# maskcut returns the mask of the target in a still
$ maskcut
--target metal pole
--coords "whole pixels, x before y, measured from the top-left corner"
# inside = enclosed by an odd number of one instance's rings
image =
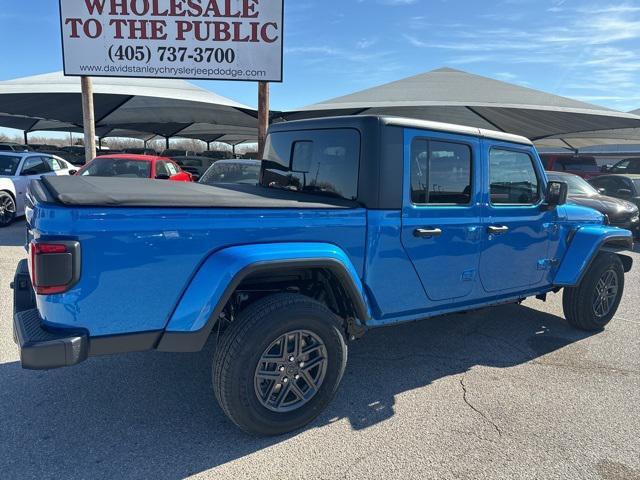
[[[82,94],[83,116],[85,154],[87,163],[93,160],[96,156],[95,127],[95,118],[93,96],[93,86],[91,77],[81,76]]]
[[[100,136],[98,139],[98,146],[99,150],[102,150],[102,139]]]
[[[29,132],[25,130],[24,133],[24,144],[27,145],[28,145],[28,134]]]
[[[170,148],[170,137],[165,137],[166,145],[166,150],[169,150]]]
[[[205,143],[207,143],[207,151],[211,151],[211,143],[210,141]]]
[[[267,132],[269,124],[269,112],[270,108],[269,103],[269,82],[259,82],[258,89],[258,157],[263,159]]]
[[[232,154],[235,159],[236,153],[236,146],[234,143],[232,146]]]

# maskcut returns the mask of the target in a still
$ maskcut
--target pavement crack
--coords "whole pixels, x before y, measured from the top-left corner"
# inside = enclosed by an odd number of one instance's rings
[[[463,392],[463,400],[467,406],[471,408],[475,412],[479,415],[488,423],[494,428],[500,438],[502,436],[502,432],[499,426],[494,422],[483,412],[471,403],[468,398],[468,393],[467,388],[464,382],[464,375],[460,379],[460,384],[462,388]]]

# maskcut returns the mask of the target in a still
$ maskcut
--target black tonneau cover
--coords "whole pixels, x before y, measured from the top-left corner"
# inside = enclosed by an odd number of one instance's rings
[[[139,207],[162,208],[270,208],[321,209],[354,208],[359,206],[356,202],[320,195],[316,195],[249,185],[229,185],[211,186],[193,183],[126,178],[65,176],[42,177],[41,183],[47,192],[39,192],[38,186],[33,186],[32,190],[42,202],[52,201],[69,206],[84,207]]]

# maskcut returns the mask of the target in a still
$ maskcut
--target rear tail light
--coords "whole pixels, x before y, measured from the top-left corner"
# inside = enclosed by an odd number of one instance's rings
[[[80,273],[80,247],[79,242],[71,241],[60,241],[52,242],[32,241],[29,246],[29,253],[31,280],[36,293],[40,295],[50,295],[63,293],[67,291],[78,281]]]

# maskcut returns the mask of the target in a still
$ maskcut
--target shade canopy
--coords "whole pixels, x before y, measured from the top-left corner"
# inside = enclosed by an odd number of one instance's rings
[[[308,106],[283,114],[284,119],[291,120],[323,116],[359,114],[396,115],[503,131],[524,136],[533,140],[569,132],[640,127],[640,116],[621,112],[523,87],[449,68],[443,68]]]
[[[107,135],[113,130],[145,132],[166,137],[178,136],[181,132],[195,125],[199,125],[199,131],[206,139],[223,129],[225,134],[244,133],[245,129],[255,129],[257,137],[257,115],[254,109],[181,80],[94,78],[94,104],[97,134]],[[60,72],[46,74],[0,82],[0,126],[28,131],[82,131],[83,120],[80,79],[75,77],[66,77]]]
[[[626,145],[632,145],[636,146],[640,144],[640,128],[624,128],[608,130],[587,131],[556,135],[537,141],[536,145],[544,147],[553,147],[568,148],[576,150],[593,147],[607,146],[611,146],[614,151],[616,146],[623,147]],[[640,109],[628,112],[640,116]]]

